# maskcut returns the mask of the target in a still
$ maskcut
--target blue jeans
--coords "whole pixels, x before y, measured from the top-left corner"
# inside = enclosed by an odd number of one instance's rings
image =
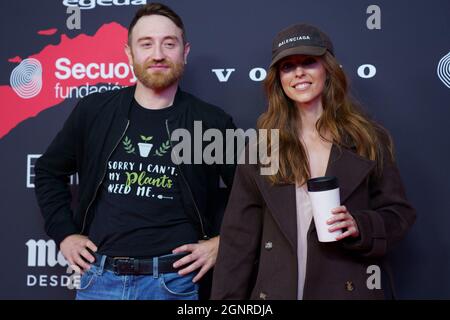
[[[118,275],[112,271],[104,269],[106,256],[102,256],[99,265],[92,264],[90,269],[81,276],[79,288],[76,297],[77,300],[198,300],[198,284],[192,282],[195,272],[185,276],[181,276],[176,273],[158,274],[157,267],[152,275]]]

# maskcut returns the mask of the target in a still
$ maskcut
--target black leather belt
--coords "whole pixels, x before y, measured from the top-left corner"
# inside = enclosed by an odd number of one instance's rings
[[[153,258],[140,259],[128,257],[106,257],[104,265],[104,269],[109,270],[114,272],[118,275],[150,275],[154,273]],[[173,268],[173,263],[178,260],[187,255],[189,253],[182,253],[180,254],[157,257],[157,268],[158,274],[165,273],[176,273],[179,269]],[[102,260],[102,256],[96,254],[96,260],[94,264],[99,267]]]

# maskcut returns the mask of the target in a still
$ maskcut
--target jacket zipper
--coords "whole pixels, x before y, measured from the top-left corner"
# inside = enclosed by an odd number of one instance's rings
[[[203,239],[206,240],[210,238],[206,235],[204,228],[203,223],[200,212],[198,208],[189,185],[187,181],[182,172],[179,164],[177,164],[178,169],[179,173],[181,176],[188,189],[191,198],[193,202],[200,222],[202,234]],[[168,136],[172,150],[173,150],[173,144],[172,146],[171,136],[168,124],[168,120],[166,119],[165,123]]]
[[[105,163],[104,169],[105,167],[104,172],[102,178],[98,184],[95,191],[93,196],[85,212],[81,232],[82,235],[85,228],[85,227],[87,215],[90,208],[95,199],[98,192],[98,190],[102,183],[106,175],[107,170],[107,166]],[[119,144],[126,132],[129,126],[130,121],[128,120],[125,128],[122,134],[107,158],[106,163],[108,162],[111,156]]]

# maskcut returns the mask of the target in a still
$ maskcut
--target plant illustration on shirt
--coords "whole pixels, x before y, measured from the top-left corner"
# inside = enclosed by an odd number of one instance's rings
[[[127,135],[122,142],[124,144],[124,148],[126,152],[126,153],[130,154],[131,153],[136,154],[135,151],[135,149],[132,143],[130,138]]]
[[[142,157],[147,158],[153,146],[153,144],[149,143],[153,138],[153,136],[149,136],[147,137],[143,135],[140,135],[141,139],[143,142],[138,143],[139,150],[141,158]]]
[[[167,142],[163,142],[159,148],[159,149],[156,150],[154,155],[161,156],[163,156],[170,148],[170,140],[165,141]]]
[[[153,138],[153,136],[145,136],[141,134],[140,137],[143,142],[138,142],[139,153],[141,157],[146,158],[148,157],[153,147],[153,144],[149,143]],[[153,155],[162,157],[169,151],[170,147],[170,140],[167,140],[161,144],[159,148],[156,149]],[[125,151],[129,154],[131,153],[136,154],[132,141],[127,135],[122,142],[124,146]]]

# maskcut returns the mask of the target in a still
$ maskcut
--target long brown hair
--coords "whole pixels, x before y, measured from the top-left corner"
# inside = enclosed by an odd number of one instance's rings
[[[356,153],[368,159],[376,161],[377,173],[381,170],[383,163],[383,152],[381,143],[385,143],[389,156],[393,159],[393,146],[391,138],[386,131],[366,116],[360,107],[348,94],[348,81],[346,76],[336,59],[327,51],[323,56],[319,58],[326,70],[327,77],[322,95],[323,112],[316,124],[316,128],[319,134],[324,140],[334,143],[339,147],[356,148]],[[278,63],[270,68],[264,83],[264,87],[268,102],[268,110],[259,117],[257,125],[259,129],[279,129],[279,170],[273,175],[267,177],[273,184],[293,183],[304,184],[310,177],[309,164],[305,148],[298,137],[301,127],[300,114],[295,104],[284,92],[279,78]],[[325,138],[325,131],[331,135],[332,141]],[[270,153],[270,135],[268,135]]]

